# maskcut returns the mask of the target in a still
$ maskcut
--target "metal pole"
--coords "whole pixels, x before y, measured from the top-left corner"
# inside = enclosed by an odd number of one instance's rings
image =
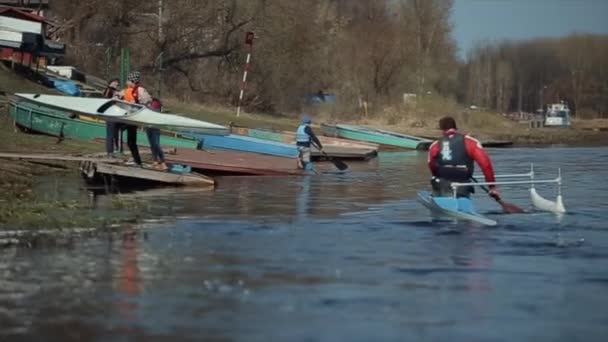
[[[542,180],[518,181],[513,181],[493,182],[489,182],[467,183],[459,183],[455,182],[450,185],[454,190],[458,187],[469,186],[480,186],[503,185],[517,185],[530,184],[553,183],[557,183],[561,182],[561,177],[558,177],[554,179]]]
[[[236,116],[239,117],[240,115],[241,103],[244,95],[244,91],[246,83],[247,76],[249,69],[253,43],[254,33],[252,32],[247,32],[246,37],[245,44],[248,45],[248,51],[242,80],[241,85],[237,108]]]
[[[163,13],[163,0],[158,0],[158,31],[159,43],[161,43],[162,45],[163,37],[162,21]]]
[[[160,52],[160,53],[157,59],[158,61],[158,98],[160,98],[162,93],[162,85],[163,57],[164,52]]]
[[[163,0],[158,0],[158,43],[161,51],[157,59],[158,59],[158,96],[160,99],[162,92],[162,80],[163,62],[163,58],[164,50],[163,52],[164,40],[162,23],[163,13]]]

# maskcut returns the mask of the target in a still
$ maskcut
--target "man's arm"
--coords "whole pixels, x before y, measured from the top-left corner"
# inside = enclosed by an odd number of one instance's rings
[[[152,101],[152,97],[148,91],[144,88],[140,86],[139,88],[138,86],[138,99],[139,103],[148,106]]]
[[[306,126],[305,129],[305,133],[309,135],[311,138],[312,142],[318,146],[321,150],[323,147],[320,141],[313,131],[311,127],[310,126]]]
[[[486,182],[495,182],[495,177],[493,167],[491,160],[479,141],[469,136],[465,136],[465,144],[467,152],[470,157],[475,160],[481,169],[484,175]],[[490,186],[490,188],[494,188],[496,186]]]
[[[439,146],[438,141],[434,141],[429,148],[428,158],[427,162],[431,173],[433,176],[437,176],[437,171],[438,167],[436,162],[436,158],[439,152]]]
[[[122,99],[124,98],[124,94],[125,90],[124,89],[116,92],[115,92],[113,97],[111,98],[114,99]]]

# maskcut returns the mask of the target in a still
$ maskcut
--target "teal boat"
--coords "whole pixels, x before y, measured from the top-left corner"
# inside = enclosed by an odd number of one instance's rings
[[[418,194],[418,199],[426,208],[430,210],[435,219],[443,219],[462,220],[474,222],[489,226],[495,226],[498,222],[482,215],[475,210],[472,200],[469,198],[464,197],[442,196],[440,197],[432,196],[430,192],[426,191],[420,191]]]
[[[428,150],[433,140],[420,137],[394,132],[378,129],[362,126],[340,124],[334,125],[322,124],[321,128],[323,135],[333,137],[376,143],[385,148],[401,148],[419,150]]]
[[[64,138],[87,139],[106,139],[106,125],[104,121],[85,117],[80,117],[70,112],[50,108],[23,101],[10,101],[10,114],[12,118],[19,127],[31,131]],[[178,134],[167,131],[163,131],[161,135],[161,146],[197,148],[198,141],[196,138]],[[146,135],[143,131],[139,131],[137,137],[137,142],[141,145],[148,146],[148,140]]]

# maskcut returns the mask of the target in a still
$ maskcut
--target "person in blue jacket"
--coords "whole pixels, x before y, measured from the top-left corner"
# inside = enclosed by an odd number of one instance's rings
[[[323,148],[321,143],[315,134],[310,126],[312,121],[309,115],[303,113],[301,123],[298,127],[296,131],[296,143],[298,151],[298,167],[307,170],[313,170],[311,160],[311,145],[315,145],[321,152]]]

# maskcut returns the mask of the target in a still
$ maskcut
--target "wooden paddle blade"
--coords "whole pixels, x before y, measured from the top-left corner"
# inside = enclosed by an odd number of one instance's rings
[[[512,214],[517,213],[524,213],[525,211],[521,208],[511,203],[508,203],[501,200],[498,200],[500,201],[496,201],[502,206],[503,211],[506,213]]]
[[[337,168],[341,171],[348,169],[348,165],[342,161],[337,159],[332,158],[331,161],[336,167]]]

